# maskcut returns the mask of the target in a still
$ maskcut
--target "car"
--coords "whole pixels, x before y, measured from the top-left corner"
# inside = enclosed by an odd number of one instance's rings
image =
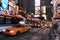
[[[14,24],[0,24],[0,32],[1,32],[5,29],[12,27]]]
[[[16,25],[10,28],[6,28],[8,29],[3,30],[3,34],[4,34],[12,36],[17,35],[19,33],[23,33],[28,31],[32,28],[28,25],[23,25],[20,24]]]

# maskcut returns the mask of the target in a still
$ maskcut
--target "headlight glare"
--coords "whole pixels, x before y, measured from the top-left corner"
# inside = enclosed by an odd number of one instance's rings
[[[9,32],[13,32],[15,31],[11,31]]]
[[[2,31],[7,31],[5,29]]]

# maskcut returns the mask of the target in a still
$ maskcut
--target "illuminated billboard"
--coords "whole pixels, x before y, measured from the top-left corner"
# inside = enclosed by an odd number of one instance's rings
[[[8,0],[0,0],[0,11],[7,10],[8,10]]]
[[[35,13],[36,15],[40,15],[40,0],[35,0]]]
[[[40,6],[40,0],[35,0],[35,6]]]

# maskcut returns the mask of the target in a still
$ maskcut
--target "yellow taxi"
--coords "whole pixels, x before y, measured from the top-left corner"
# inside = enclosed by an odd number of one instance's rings
[[[3,34],[9,35],[13,36],[18,34],[19,33],[23,33],[28,31],[32,28],[28,25],[22,25],[18,24],[20,25],[15,25],[14,27],[8,28],[3,30]]]

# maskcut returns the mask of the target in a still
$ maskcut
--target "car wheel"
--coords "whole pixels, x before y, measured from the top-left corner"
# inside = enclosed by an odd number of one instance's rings
[[[20,33],[20,31],[19,31],[15,34],[19,35]]]
[[[30,29],[26,32],[30,32],[31,29]]]

